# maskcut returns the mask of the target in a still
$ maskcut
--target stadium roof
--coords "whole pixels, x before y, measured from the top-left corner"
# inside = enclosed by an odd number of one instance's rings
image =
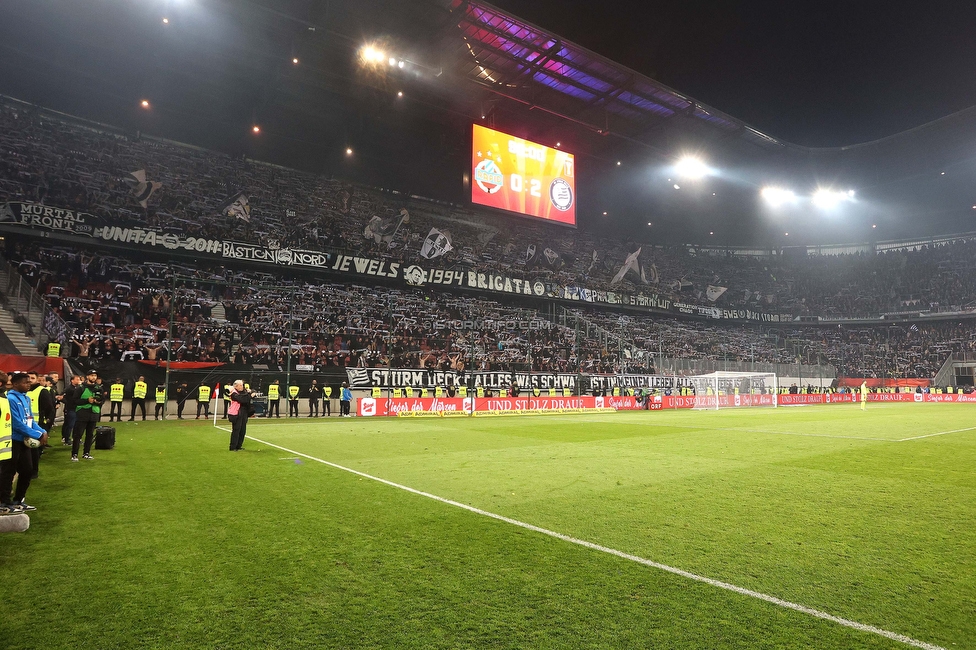
[[[661,128],[689,127],[704,135],[732,137],[765,150],[781,149],[785,144],[712,107],[708,106],[661,83],[484,2],[465,0],[449,0],[449,6],[461,35],[453,63],[460,74],[496,94],[575,122],[602,134],[614,134],[642,144],[655,144]]]

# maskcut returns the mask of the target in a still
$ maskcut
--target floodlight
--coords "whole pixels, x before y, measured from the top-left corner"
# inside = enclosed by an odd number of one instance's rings
[[[148,109],[150,106],[150,102],[147,100],[143,99],[140,103],[140,105],[144,108]]]
[[[402,98],[403,96],[403,92],[398,90],[397,97]]]
[[[165,17],[162,20],[163,24],[169,24],[169,19]]]
[[[297,65],[299,63],[299,59],[297,57],[293,57],[292,62],[292,63]]]
[[[390,66],[394,66],[396,65],[396,61],[395,57],[390,57],[388,60],[388,62]]]
[[[397,64],[399,68],[403,69],[405,64],[403,60],[399,60]]]
[[[676,190],[680,190],[680,186],[678,184],[674,184],[673,187]]]
[[[675,164],[675,170],[679,176],[689,179],[698,179],[706,176],[709,172],[708,166],[701,160],[692,156],[684,156]]]
[[[812,198],[814,205],[823,209],[831,209],[835,207],[843,201],[853,201],[854,191],[850,190],[846,192],[835,191],[827,188],[820,188],[814,194]]]
[[[771,205],[775,207],[787,203],[792,203],[796,201],[796,194],[791,190],[771,186],[761,189],[761,196]]]
[[[257,125],[252,126],[252,130],[255,134],[260,133],[261,128]]]
[[[345,151],[346,155],[351,155],[353,154],[353,150],[351,148],[347,148]]]
[[[367,64],[377,64],[382,62],[386,55],[382,51],[371,45],[365,45],[360,51],[360,56],[363,62]],[[297,58],[293,59],[293,63],[298,63]]]

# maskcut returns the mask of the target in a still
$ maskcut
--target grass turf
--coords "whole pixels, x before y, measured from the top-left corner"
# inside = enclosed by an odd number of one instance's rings
[[[119,423],[117,448],[89,462],[69,463],[67,450],[55,446],[44,458],[28,500],[39,507],[26,534],[0,537],[2,581],[13,601],[0,632],[6,648],[447,648],[474,647],[508,648],[901,648],[905,645],[525,530],[382,484],[249,440],[243,453],[226,452],[228,434],[202,422]],[[885,404],[863,411],[850,406],[509,418],[256,420],[248,427],[250,436],[489,511],[944,647],[976,647],[976,435],[971,405]]]

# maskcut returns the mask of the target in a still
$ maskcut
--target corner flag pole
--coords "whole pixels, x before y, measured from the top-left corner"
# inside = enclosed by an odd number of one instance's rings
[[[211,399],[217,403],[214,404],[213,415],[214,419],[213,424],[216,428],[218,416],[217,409],[220,401],[216,401],[217,397],[220,393],[220,385],[221,384],[217,383],[216,387]]]

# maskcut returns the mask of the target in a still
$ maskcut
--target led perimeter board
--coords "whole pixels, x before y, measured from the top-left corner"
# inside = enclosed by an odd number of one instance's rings
[[[475,124],[473,128],[472,144],[471,201],[476,204],[500,209],[569,226],[576,226],[575,160],[572,154],[548,147]]]

